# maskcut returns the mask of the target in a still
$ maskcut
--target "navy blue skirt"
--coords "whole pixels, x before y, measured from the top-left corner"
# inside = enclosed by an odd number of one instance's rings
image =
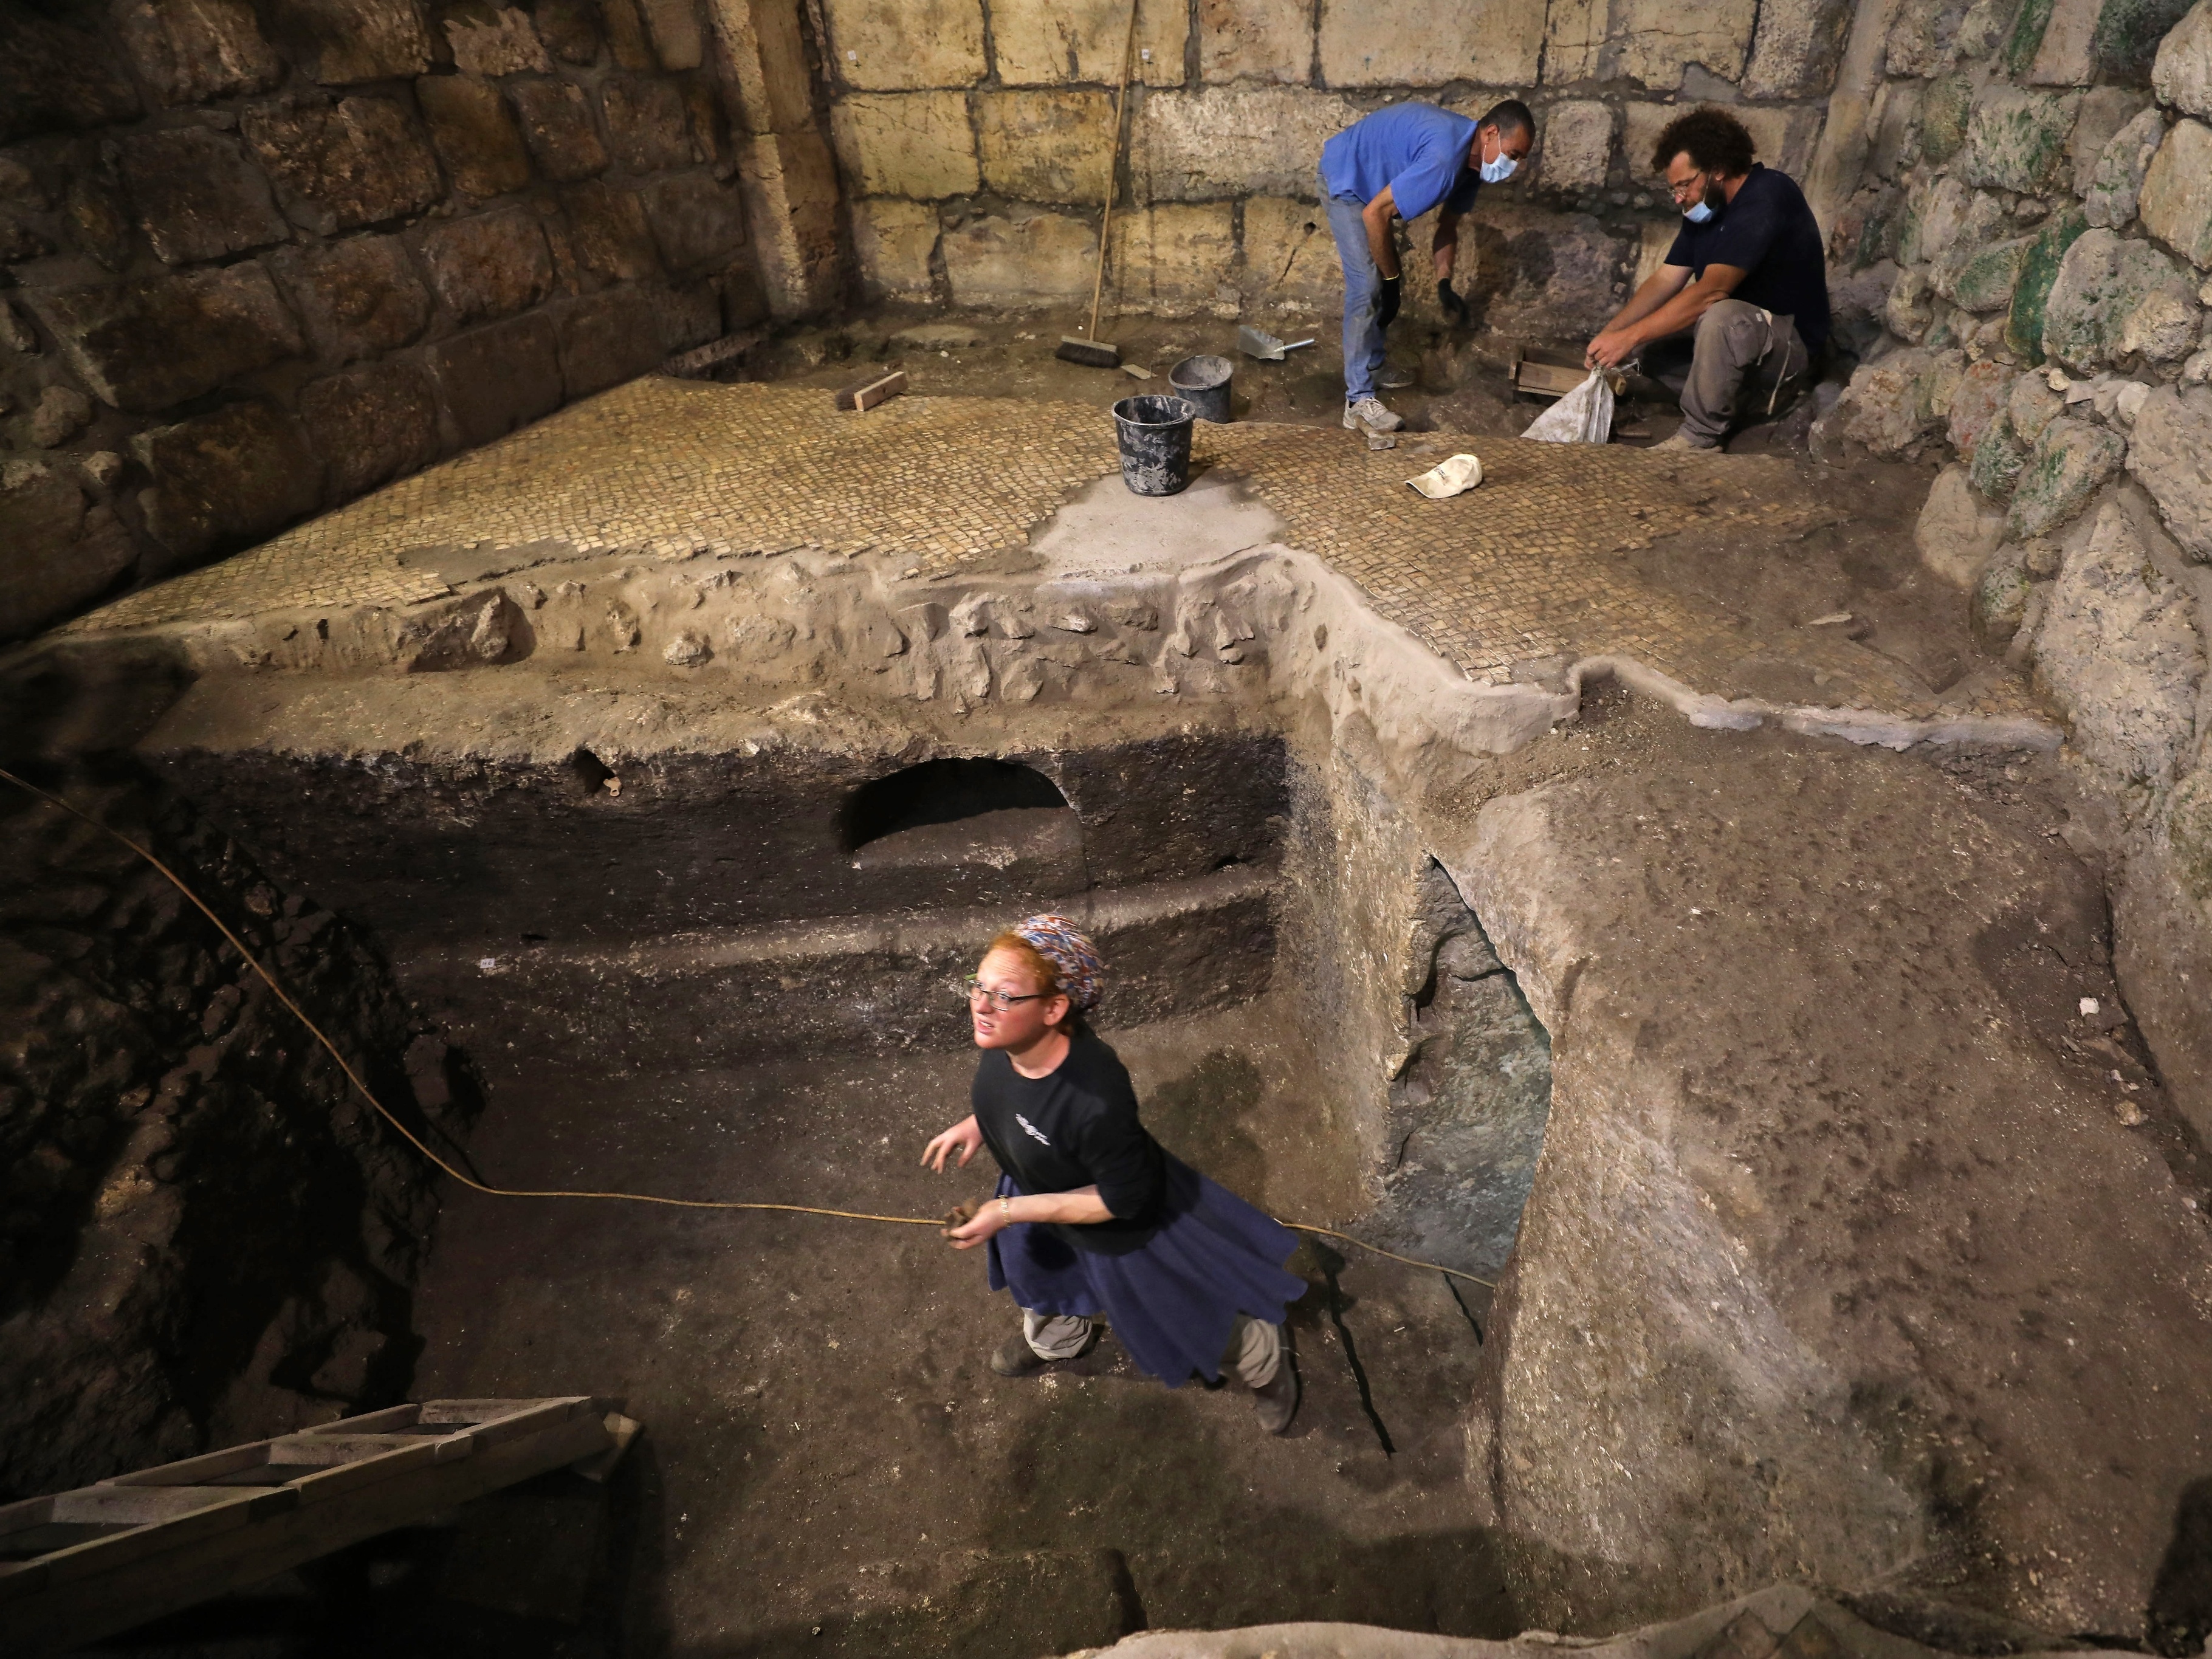
[[[1164,1223],[1144,1246],[1125,1254],[1106,1255],[1076,1249],[1043,1225],[1016,1223],[999,1231],[988,1243],[989,1283],[992,1290],[1010,1289],[1019,1306],[1043,1315],[1104,1317],[1136,1364],[1172,1389],[1195,1373],[1212,1382],[1238,1314],[1279,1325],[1307,1285],[1282,1267],[1298,1244],[1295,1234],[1170,1154],[1165,1159]],[[998,1194],[1021,1196],[1021,1188],[1002,1175]]]

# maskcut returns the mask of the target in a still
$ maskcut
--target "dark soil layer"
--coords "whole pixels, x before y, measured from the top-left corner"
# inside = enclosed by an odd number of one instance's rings
[[[1314,1285],[1292,1317],[1306,1401],[1287,1440],[1261,1437],[1241,1388],[1167,1389],[1133,1370],[1112,1340],[1054,1376],[1007,1382],[986,1363],[1018,1318],[1008,1297],[987,1293],[980,1256],[956,1254],[932,1231],[795,1216],[691,1214],[630,1206],[462,1198],[449,1207],[424,1309],[420,1394],[507,1395],[589,1389],[622,1396],[644,1422],[624,1650],[747,1652],[939,1653],[964,1606],[980,1616],[953,1645],[964,1655],[1024,1656],[1110,1640],[1121,1628],[1324,1617],[1487,1635],[1516,1629],[1461,1481],[1458,1419],[1477,1354],[1475,1286],[1464,1309],[1437,1275],[1307,1247],[1293,1264]],[[926,1137],[964,1114],[968,1052],[636,1079],[614,1097],[582,1075],[493,1115],[473,1152],[497,1177],[932,1215],[989,1188],[988,1170],[933,1178],[915,1163]],[[1310,1091],[1310,1066],[1265,1002],[1204,1020],[1110,1035],[1133,1065],[1153,1126],[1171,1148],[1280,1216],[1333,1218],[1357,1206],[1353,1152]],[[1058,1620],[1036,1626],[1040,1591]]]

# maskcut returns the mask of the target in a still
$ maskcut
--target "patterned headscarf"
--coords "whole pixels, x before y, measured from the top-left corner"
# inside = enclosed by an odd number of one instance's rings
[[[1060,989],[1077,1012],[1086,1012],[1097,1005],[1103,988],[1103,963],[1094,944],[1069,919],[1054,914],[1042,914],[1018,923],[1011,932],[1027,942],[1054,966]]]

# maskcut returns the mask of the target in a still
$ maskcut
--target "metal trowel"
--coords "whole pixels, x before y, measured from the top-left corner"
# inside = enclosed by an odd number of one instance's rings
[[[1311,338],[1287,343],[1272,335],[1248,325],[1240,325],[1238,332],[1238,347],[1243,353],[1259,361],[1282,362],[1286,352],[1311,345],[1316,342]]]

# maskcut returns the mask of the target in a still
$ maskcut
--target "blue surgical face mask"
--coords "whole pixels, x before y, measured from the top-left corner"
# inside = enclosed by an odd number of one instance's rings
[[[1517,168],[1518,163],[1513,158],[1501,154],[1496,160],[1482,163],[1478,170],[1481,181],[1487,183],[1500,183],[1511,177]]]
[[[1683,210],[1683,216],[1692,223],[1703,224],[1713,217],[1713,209],[1704,201],[1700,201]]]

